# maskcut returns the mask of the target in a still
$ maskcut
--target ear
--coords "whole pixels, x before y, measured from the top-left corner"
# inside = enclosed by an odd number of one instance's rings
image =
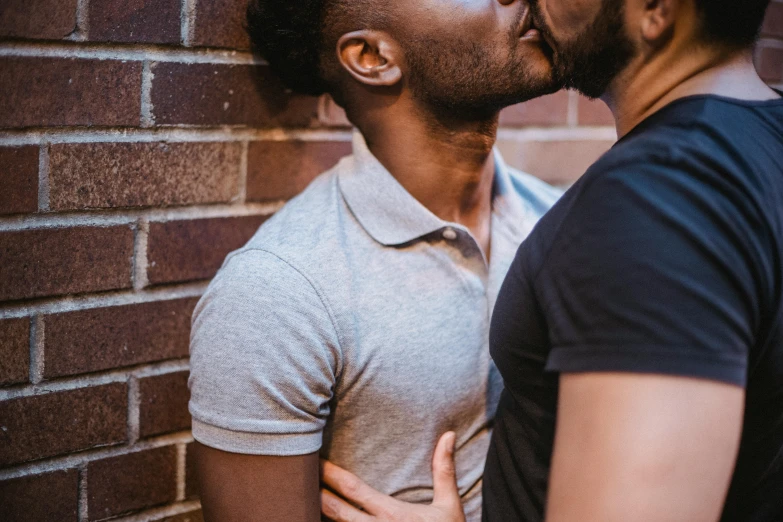
[[[360,30],[343,35],[339,40],[337,45],[338,57],[342,67],[361,83],[373,86],[393,86],[402,80],[402,74],[400,63],[402,53],[399,45],[394,42],[388,34],[380,31]]]
[[[644,41],[650,45],[655,47],[667,40],[671,35],[678,17],[682,14],[683,4],[683,0],[643,0],[644,6],[644,13],[641,20],[641,36]]]

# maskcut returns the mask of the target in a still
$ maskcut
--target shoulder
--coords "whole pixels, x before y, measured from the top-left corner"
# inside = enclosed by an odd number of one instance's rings
[[[242,258],[239,263],[276,264],[284,271],[297,272],[306,279],[318,279],[325,266],[324,260],[334,257],[343,244],[340,239],[346,232],[347,208],[342,197],[337,181],[338,168],[336,167],[316,178],[305,191],[288,202],[262,225],[253,237],[241,248],[228,256],[221,271],[231,270],[230,266],[235,258]],[[281,264],[285,264],[288,268],[284,269]]]
[[[338,231],[340,199],[336,181],[336,168],[320,175],[299,195],[288,202],[261,226],[252,238],[244,246],[228,255],[216,276],[210,284],[201,304],[220,297],[259,304],[266,301],[279,302],[280,296],[296,296],[301,304],[324,300],[317,281],[319,261],[328,256],[327,250],[334,247],[334,238]]]
[[[581,203],[588,201],[592,204],[613,204],[613,196],[634,196],[646,201],[647,205],[629,205],[628,210],[640,212],[678,201],[695,209],[699,202],[712,202],[709,207],[720,201],[735,207],[751,204],[746,190],[750,179],[747,165],[743,165],[742,153],[726,131],[725,127],[717,124],[707,110],[712,100],[705,100],[701,103],[683,104],[684,112],[662,119],[654,124],[637,129],[616,144],[590,167],[578,184],[577,197]]]
[[[300,244],[323,237],[324,232],[328,232],[336,220],[336,215],[341,203],[341,197],[337,181],[337,167],[320,175],[300,194],[289,201],[268,220],[264,224],[248,243],[245,248],[260,248],[272,251],[284,250],[288,246]]]
[[[200,331],[200,327],[208,325],[242,323],[242,329],[267,328],[275,322],[286,324],[298,322],[303,325],[310,322],[319,324],[320,329],[331,330],[333,325],[332,314],[325,297],[311,276],[291,262],[273,252],[258,248],[245,248],[230,255],[198,303],[194,312],[194,334]]]
[[[679,120],[663,123],[626,137],[597,161],[564,199],[568,203],[562,226],[557,236],[555,253],[572,252],[578,244],[597,255],[638,261],[643,254],[651,262],[662,257],[678,255],[675,246],[688,251],[699,249],[710,252],[725,260],[727,252],[760,248],[760,243],[756,239],[762,226],[756,198],[748,188],[748,178],[731,164],[720,160],[719,155],[726,153],[726,148],[719,145],[709,123],[697,117],[699,106],[693,110],[694,118],[685,124]]]

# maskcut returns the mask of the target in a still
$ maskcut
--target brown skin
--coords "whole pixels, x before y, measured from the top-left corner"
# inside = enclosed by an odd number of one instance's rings
[[[261,521],[271,522],[310,521],[316,522],[320,520],[319,478],[319,457],[317,453],[293,457],[253,456],[228,453],[195,442],[195,460],[204,519],[208,521],[232,522]]]
[[[742,388],[713,381],[677,377],[618,373],[561,374],[555,442],[546,515],[547,522],[586,522],[641,521],[714,522],[719,519],[737,456],[744,413],[745,392]],[[619,137],[625,135],[641,121],[674,100],[690,95],[713,94],[745,100],[768,100],[780,97],[760,80],[753,67],[750,49],[738,50],[700,44],[697,26],[698,17],[693,0],[618,0],[624,3],[624,36],[634,50],[600,96],[614,112]],[[604,0],[538,0],[536,23],[554,50],[555,71],[584,64],[584,45],[568,46],[592,26]],[[456,522],[461,514],[456,509],[450,513],[433,513],[428,522]],[[380,515],[360,520],[405,520],[397,505],[397,519]],[[344,515],[334,519],[344,521],[352,520],[348,505],[342,505]],[[377,511],[385,502],[376,496],[372,501]]]
[[[441,219],[462,224],[472,232],[485,254],[489,254],[492,180],[494,175],[492,149],[495,143],[499,111],[502,107],[552,90],[550,64],[539,39],[520,39],[527,21],[528,5],[517,0],[407,0],[394,3],[395,15],[400,21],[398,40],[387,31],[359,31],[344,35],[337,43],[337,54],[345,75],[350,78],[345,85],[346,110],[350,119],[363,133],[373,154],[416,199]],[[455,51],[469,41],[478,49],[486,67],[478,71],[464,70],[466,57]],[[471,94],[487,90],[493,99],[472,107],[469,99]],[[441,99],[416,87],[421,84],[440,86]],[[501,78],[489,86],[482,82],[486,74]],[[464,109],[441,106],[446,102],[466,105]],[[419,49],[417,37],[426,31],[426,38]],[[433,58],[441,58],[449,67],[445,68]]]
[[[460,223],[469,229],[489,260],[491,201],[494,172],[493,151],[500,108],[555,90],[551,77],[551,65],[536,34],[521,38],[529,21],[529,6],[520,0],[398,0],[373,7],[393,6],[392,25],[384,30],[360,30],[339,37],[333,58],[341,89],[339,95],[352,122],[362,131],[373,154],[418,201],[443,220]],[[245,522],[251,520],[270,522],[318,522],[320,505],[318,455],[275,457],[231,454],[199,445],[196,458],[205,520],[219,522]],[[449,492],[439,495],[432,507],[436,514],[460,508],[459,497]],[[449,457],[436,459],[438,474],[454,487],[453,468]],[[449,455],[448,440],[439,446],[439,455]],[[354,488],[339,489],[340,480],[334,480],[335,490],[350,495]],[[438,490],[447,489],[440,480]]]

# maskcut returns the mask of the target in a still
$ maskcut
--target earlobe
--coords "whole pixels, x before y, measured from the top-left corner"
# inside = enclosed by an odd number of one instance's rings
[[[362,30],[343,35],[339,40],[337,46],[338,57],[341,65],[355,80],[366,85],[375,86],[393,86],[402,80],[402,72],[399,65],[400,52],[398,47],[387,34],[379,31]]]

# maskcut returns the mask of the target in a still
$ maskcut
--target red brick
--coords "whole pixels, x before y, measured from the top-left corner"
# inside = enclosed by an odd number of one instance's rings
[[[204,522],[203,514],[201,509],[196,510],[165,518],[159,522]]]
[[[761,46],[757,54],[756,64],[758,72],[762,79],[769,82],[778,82],[783,81],[783,48]]]
[[[76,18],[77,0],[3,0],[0,6],[0,37],[59,40],[66,37],[76,29]]]
[[[150,224],[148,243],[148,281],[153,284],[205,279],[213,277],[228,254],[244,245],[254,234],[267,217],[261,216],[247,216],[196,220],[188,221],[184,220]]]
[[[594,162],[611,146],[613,142],[596,140],[596,141],[526,142],[499,141],[498,146],[509,164],[524,171],[537,176],[547,182],[554,185],[568,185],[576,181],[587,169]]]
[[[62,229],[47,229],[0,232],[0,301],[127,288],[131,287],[131,259],[133,251],[133,232],[129,226],[114,226],[110,227],[78,227]]]
[[[95,60],[68,58],[1,57],[0,62],[0,93],[0,128],[17,128],[47,126],[139,126],[140,120],[142,63],[107,60]]]
[[[0,417],[3,427],[3,442],[0,446],[0,466],[4,466],[74,452],[94,447],[121,443],[126,441],[127,421],[127,386],[124,382],[67,391],[55,392],[43,395],[12,399],[0,402]]]
[[[286,142],[252,142],[249,147],[248,162],[247,199],[255,201],[265,201],[291,198],[300,192],[319,174],[335,165],[340,158],[351,153],[351,144],[347,142],[315,142],[290,141]]]
[[[249,0],[198,0],[196,12],[193,45],[199,46],[231,48],[245,50],[250,48],[250,42],[246,29],[246,10]]]
[[[3,522],[76,522],[78,518],[78,470],[70,469],[0,481],[0,506],[3,512],[2,518]]]
[[[191,419],[188,409],[189,394],[188,383],[189,371],[184,371],[162,375],[143,378],[139,379],[140,415],[140,437],[147,437],[177,431],[190,429]]]
[[[90,0],[89,7],[89,41],[102,41],[136,43],[179,43],[181,39],[181,0]]]
[[[0,192],[0,214],[9,214],[31,212],[36,212],[38,208],[38,178],[39,148],[35,146],[23,146],[21,147],[0,147],[0,184],[3,188]]]
[[[178,205],[204,203],[228,202],[237,196],[242,152],[240,143],[173,143],[159,142],[155,143],[93,143],[52,145],[50,149],[50,207],[54,210]]]
[[[783,39],[783,2],[777,1],[772,1],[769,6],[762,29],[762,36],[775,37]]]
[[[288,94],[266,66],[204,64],[158,63],[153,66],[154,77],[152,91],[152,100],[155,123],[162,125],[175,124],[198,125],[244,125],[258,127],[280,126],[295,127],[307,127],[317,123],[317,98]]]
[[[104,370],[151,362],[188,356],[190,318],[198,298],[186,298],[176,300],[155,302],[69,312],[45,316],[45,353],[44,376],[50,378]]]
[[[569,92],[563,90],[557,93],[539,98],[507,108],[501,113],[500,126],[509,127],[516,127],[532,125],[545,126],[562,125],[567,122]]]
[[[195,443],[190,443],[186,445],[186,462],[185,485],[185,494],[187,499],[195,499],[199,497],[199,491],[198,478],[194,455],[194,451]]]
[[[30,318],[25,318],[0,320],[0,385],[6,385],[26,382],[29,376],[30,330]]]
[[[88,512],[90,521],[103,519],[174,501],[176,497],[176,446],[168,446],[90,462],[87,467]]]
[[[578,103],[578,121],[579,125],[594,126],[615,126],[615,121],[613,115],[606,104],[600,100],[591,100],[585,97],[580,96]]]

